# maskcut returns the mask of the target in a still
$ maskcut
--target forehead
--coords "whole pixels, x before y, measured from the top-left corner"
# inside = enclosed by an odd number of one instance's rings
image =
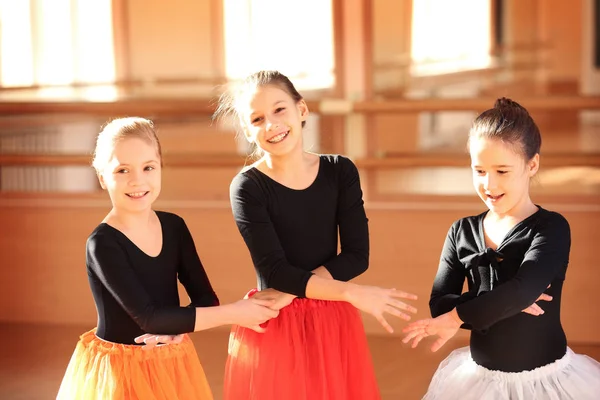
[[[153,160],[158,160],[158,153],[156,145],[149,140],[136,137],[131,137],[118,141],[115,145],[113,153],[112,162],[125,163],[132,163],[141,161],[142,162]]]
[[[250,114],[262,111],[271,107],[278,102],[283,101],[290,101],[291,97],[286,91],[274,85],[264,85],[266,86],[255,87],[248,90],[245,93],[240,99],[240,108],[244,114]]]
[[[523,162],[523,156],[518,152],[518,148],[515,144],[506,143],[500,140],[480,137],[478,138],[472,138],[469,142],[469,148],[471,157],[473,164],[484,165],[514,165]]]

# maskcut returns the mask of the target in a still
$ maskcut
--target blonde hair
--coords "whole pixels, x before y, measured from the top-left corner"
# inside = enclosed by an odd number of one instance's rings
[[[129,138],[136,138],[141,139],[150,144],[155,146],[162,167],[162,156],[161,147],[152,121],[139,117],[127,117],[113,120],[106,124],[97,137],[92,164],[97,173],[100,174],[112,157],[116,146],[119,142]]]

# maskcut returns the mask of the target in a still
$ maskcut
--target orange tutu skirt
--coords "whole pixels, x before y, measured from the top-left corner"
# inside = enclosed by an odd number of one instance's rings
[[[140,346],[107,342],[97,337],[94,329],[81,335],[66,371],[57,396],[61,400],[94,400],[98,399],[125,400],[213,400],[212,394],[192,341],[187,335],[180,344],[158,346],[150,350],[145,350]]]
[[[224,379],[224,400],[373,400],[381,398],[375,376],[372,361],[361,318],[357,309],[348,303],[296,298],[290,305],[281,310],[278,317],[267,322],[265,333],[257,333],[250,329],[234,326],[230,335],[229,350]]]

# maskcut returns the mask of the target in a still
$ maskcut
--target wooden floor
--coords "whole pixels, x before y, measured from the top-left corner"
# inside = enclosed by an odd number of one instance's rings
[[[64,372],[79,335],[87,327],[42,326],[32,325],[0,324],[0,340],[3,344],[0,348],[0,399],[21,400],[37,400],[54,399]],[[452,349],[464,345],[464,342],[449,343],[448,347],[435,354],[423,347],[413,350],[402,344],[398,338],[387,336],[369,337],[369,341],[383,400],[412,399],[420,399],[426,390],[428,383],[438,364]],[[222,391],[222,375],[224,368],[228,336],[228,332],[223,330],[215,330],[206,332],[191,334],[216,399],[221,399]],[[584,353],[600,361],[600,345],[592,346],[569,344],[575,352]]]

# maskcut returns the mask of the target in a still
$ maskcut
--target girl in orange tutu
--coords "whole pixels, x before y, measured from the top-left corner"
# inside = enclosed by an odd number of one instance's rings
[[[247,78],[238,91],[222,95],[217,116],[233,115],[241,124],[244,135],[263,157],[242,171],[231,181],[230,192],[234,218],[251,255],[257,274],[260,291],[251,290],[249,298],[274,299],[281,314],[267,323],[265,333],[261,335],[242,326],[234,326],[230,339],[224,386],[224,400],[276,399],[295,400],[371,400],[380,398],[367,341],[358,308],[375,316],[387,330],[392,331],[384,316],[385,312],[408,321],[415,308],[402,302],[398,298],[417,299],[414,295],[391,289],[359,285],[347,282],[366,271],[369,260],[369,235],[358,171],[351,160],[339,155],[319,155],[303,151],[302,129],[309,115],[308,106],[287,77],[276,71],[261,71]],[[341,252],[337,253],[339,229]]]
[[[185,333],[207,329],[226,324],[239,324],[259,333],[264,330],[258,326],[279,313],[271,308],[273,301],[250,299],[221,307],[200,261],[191,235],[183,219],[172,213],[151,210],[161,188],[161,149],[152,122],[141,118],[124,118],[110,122],[98,136],[93,164],[103,189],[108,190],[112,203],[112,210],[88,237],[86,259],[88,277],[98,314],[98,327],[81,336],[66,371],[57,398],[72,400],[113,399],[117,400],[212,399],[212,394],[191,340]],[[149,337],[148,332],[169,335],[163,341],[173,343],[145,350],[138,344]],[[192,303],[186,307],[180,307],[177,283],[178,278],[186,290]]]

